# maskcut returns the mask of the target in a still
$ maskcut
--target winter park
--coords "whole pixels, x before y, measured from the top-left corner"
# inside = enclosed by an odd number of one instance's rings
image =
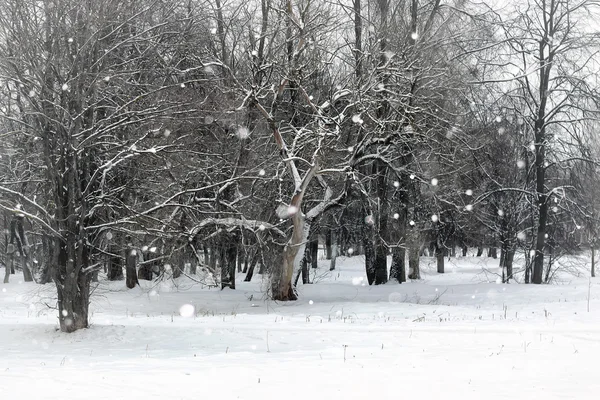
[[[212,396],[224,399],[528,399],[596,399],[600,390],[600,279],[596,277],[600,226],[600,1],[584,0],[2,0],[0,12],[0,280],[0,394],[6,399],[195,399]]]

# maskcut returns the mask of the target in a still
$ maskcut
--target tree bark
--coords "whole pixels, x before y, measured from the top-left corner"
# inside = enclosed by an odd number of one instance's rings
[[[444,264],[445,260],[444,255],[444,248],[438,243],[436,244],[435,253],[437,264],[437,272],[440,273],[444,273],[445,266]]]
[[[325,239],[326,259],[331,261],[332,255],[332,241],[333,231],[334,230],[330,229],[326,232]]]
[[[126,254],[126,284],[127,288],[131,289],[140,284],[138,280],[136,268],[137,266],[137,251],[134,249],[129,249]]]
[[[477,251],[476,257],[481,257],[483,254],[483,248],[482,246],[478,246]]]
[[[392,261],[390,273],[390,279],[396,279],[400,283],[406,282],[406,267],[405,263],[406,249],[402,247],[394,247],[392,251]]]
[[[246,282],[250,282],[253,276],[254,270],[259,258],[259,250],[257,249],[253,255],[246,275],[244,281]]]
[[[331,233],[331,252],[330,271],[331,271],[335,270],[336,266],[336,261],[338,254],[338,250],[339,246],[338,243],[339,237],[336,233],[336,232],[332,230]]]
[[[591,248],[591,277],[595,277],[595,248],[593,245]]]
[[[314,270],[318,268],[318,234],[315,234],[313,238],[310,242],[310,258],[311,266]]]

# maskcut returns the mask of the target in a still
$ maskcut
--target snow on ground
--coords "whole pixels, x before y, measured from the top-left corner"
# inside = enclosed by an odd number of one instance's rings
[[[288,303],[266,301],[260,275],[250,284],[238,279],[236,291],[203,288],[186,278],[160,283],[143,282],[142,287],[127,291],[123,282],[100,283],[93,296],[90,328],[69,335],[58,332],[53,287],[17,282],[0,286],[0,392],[5,399],[198,399],[216,395],[221,399],[390,399],[394,398],[447,399],[596,399],[600,390],[598,362],[600,358],[600,279],[589,279],[578,258],[564,264],[578,274],[562,273],[553,285],[497,284],[498,260],[472,257],[452,258],[446,265],[447,274],[436,274],[433,258],[423,258],[423,281],[367,287],[361,257],[338,258],[338,269],[330,273],[325,259],[314,273],[316,284],[300,286],[300,301]]]

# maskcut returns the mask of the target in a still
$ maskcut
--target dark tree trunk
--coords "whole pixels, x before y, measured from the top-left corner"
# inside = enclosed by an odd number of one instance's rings
[[[467,246],[463,246],[462,249],[462,256],[465,257],[467,256],[468,252],[468,248]]]
[[[235,290],[235,276],[236,268],[237,252],[237,248],[234,243],[235,241],[230,238],[226,238],[224,243],[222,245],[221,272],[221,289],[228,287]]]
[[[388,279],[387,261],[388,249],[386,243],[389,239],[388,224],[388,209],[387,176],[387,166],[380,161],[376,162],[378,198],[380,206],[378,214],[379,224],[379,229],[375,236],[375,259],[374,263],[375,279],[374,284],[377,285],[386,283]]]
[[[338,240],[339,242],[339,237],[337,233],[332,230],[331,232],[330,230],[331,236],[331,252],[330,271],[331,271],[335,270],[336,266],[336,261],[338,254],[339,245]]]
[[[437,272],[440,273],[444,273],[445,266],[444,264],[445,260],[444,255],[444,248],[439,244],[436,245],[435,253],[437,264]]]
[[[479,246],[478,245],[476,257],[481,257],[483,254],[483,247]]]
[[[137,252],[133,249],[129,249],[126,254],[126,286],[130,289],[134,288],[135,286],[139,284],[136,271],[137,257]]]
[[[396,279],[400,283],[406,282],[406,273],[405,256],[406,252],[405,248],[399,247],[394,247],[392,251],[392,262],[390,274],[390,279]]]
[[[515,252],[515,248],[509,248],[506,253],[505,260],[504,260],[506,267],[506,283],[510,282],[510,281],[513,277],[513,264]]]
[[[595,246],[592,245],[591,250],[591,277],[595,277]]]
[[[120,280],[124,279],[122,266],[120,257],[116,256],[109,256],[108,275],[108,280],[113,281]]]
[[[491,258],[496,259],[498,258],[497,249],[496,247],[490,247],[488,251],[488,257],[493,257]]]
[[[69,333],[89,326],[88,321],[89,298],[91,281],[91,274],[85,272],[88,265],[88,252],[86,246],[76,248],[74,235],[70,234],[66,236],[69,244],[57,240],[59,248],[57,256],[57,263],[58,267],[55,272],[55,281],[57,289],[58,299],[59,321],[61,331]]]
[[[311,266],[314,270],[318,268],[318,236],[316,233],[313,238],[310,242],[310,258]]]
[[[253,276],[253,273],[256,265],[259,259],[259,250],[257,249],[254,253],[251,260],[247,273],[244,280],[246,282],[250,282]]]
[[[325,238],[326,258],[327,260],[331,260],[332,256],[332,241],[333,231],[334,230],[330,229],[326,232]]]
[[[375,251],[372,239],[372,233],[370,228],[366,228],[364,240],[365,266],[367,278],[369,285],[372,285],[375,281]]]
[[[246,256],[245,253],[244,249],[240,249],[240,251],[238,251],[237,270],[238,273],[242,273],[242,267],[244,264]]]

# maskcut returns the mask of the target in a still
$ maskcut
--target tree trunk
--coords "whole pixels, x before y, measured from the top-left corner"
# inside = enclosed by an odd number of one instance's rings
[[[330,271],[331,271],[335,270],[336,266],[336,261],[338,253],[338,247],[339,249],[338,242],[339,238],[337,234],[332,230],[330,231],[331,235],[331,252]]]
[[[595,277],[595,248],[593,245],[591,248],[591,277]]]
[[[61,243],[58,239],[59,247],[57,258],[57,263],[58,267],[55,272],[55,281],[57,289],[58,299],[59,322],[61,331],[69,333],[88,327],[88,317],[91,274],[85,272],[88,265],[88,253],[87,248],[83,245],[76,246],[73,233],[67,236],[67,243]]]
[[[233,238],[228,237],[223,239],[223,243],[221,245],[222,250],[221,263],[221,289],[228,287],[231,289],[235,289],[235,278],[237,255],[237,247]]]
[[[310,242],[310,256],[311,266],[314,270],[318,268],[318,234],[313,235],[315,236]]]
[[[367,223],[364,230],[365,232],[363,242],[365,261],[365,267],[368,283],[371,286],[375,281],[375,251],[372,238],[372,230]]]
[[[333,231],[334,230],[330,229],[326,232],[325,238],[326,258],[327,260],[331,260],[332,256],[332,241]]]
[[[481,257],[483,254],[483,247],[479,246],[478,245],[476,257]]]
[[[123,270],[120,257],[114,255],[110,255],[108,262],[109,262],[107,276],[108,280],[112,281],[121,280],[123,279]],[[113,254],[115,254],[114,248],[109,251]]]
[[[250,282],[253,276],[253,273],[256,265],[259,259],[259,250],[257,249],[253,255],[245,278],[244,281],[246,282]]]
[[[405,263],[406,249],[402,247],[394,247],[392,251],[392,263],[390,273],[390,279],[396,279],[400,283],[406,282],[406,268]]]
[[[495,247],[490,247],[488,251],[488,257],[492,257],[493,259],[497,259],[498,257],[497,252],[497,248]]]
[[[137,251],[134,249],[129,249],[126,254],[126,284],[127,288],[131,289],[140,284],[138,280],[136,268],[137,266]]]
[[[513,277],[513,264],[515,252],[515,247],[511,247],[507,250],[504,261],[506,266],[506,283],[509,283],[510,281]]]
[[[437,244],[435,249],[435,253],[437,264],[437,272],[440,273],[445,273],[444,269],[445,265],[444,264],[445,260],[444,255],[444,250],[442,246],[438,244]]]
[[[5,272],[4,283],[7,284],[9,283],[10,276],[10,272],[13,267],[14,259],[14,257],[11,253],[8,257],[8,261],[6,265],[5,266]]]
[[[462,249],[462,256],[465,257],[467,256],[468,252],[468,248],[467,246],[463,246]]]

